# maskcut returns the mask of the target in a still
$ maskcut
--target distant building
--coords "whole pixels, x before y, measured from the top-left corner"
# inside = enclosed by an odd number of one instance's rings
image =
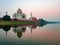
[[[32,18],[33,23],[34,22],[38,22],[37,18],[33,17]]]
[[[5,16],[3,16],[2,20],[6,21],[10,21],[11,19],[9,15],[7,15],[7,11]]]
[[[31,18],[28,19],[34,22],[38,22],[37,18],[32,16],[32,11],[31,14]]]
[[[23,12],[22,14],[22,10],[20,8],[16,11],[18,12],[13,14],[13,19],[19,19],[17,20],[22,19],[24,19],[22,20],[26,19],[26,16]]]

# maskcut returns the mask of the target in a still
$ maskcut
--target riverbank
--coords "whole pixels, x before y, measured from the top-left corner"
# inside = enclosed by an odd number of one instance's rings
[[[23,21],[25,22],[19,21],[21,22],[17,21],[0,21],[0,26],[11,25],[23,25],[34,24],[38,24],[35,22],[29,22]]]

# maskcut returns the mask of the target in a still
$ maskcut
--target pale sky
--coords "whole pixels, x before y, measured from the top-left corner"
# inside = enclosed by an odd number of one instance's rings
[[[4,14],[5,16],[5,12],[8,11],[8,14],[12,16],[14,13],[14,11],[15,13],[17,9],[20,8],[22,9],[23,13],[24,13],[28,16],[26,17],[30,17],[30,13],[32,12],[34,17],[41,18],[51,21],[60,21],[60,0],[0,0],[0,16],[1,18]]]

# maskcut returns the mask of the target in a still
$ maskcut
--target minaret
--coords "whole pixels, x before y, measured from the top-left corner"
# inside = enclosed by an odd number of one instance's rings
[[[31,21],[32,19],[32,11],[31,13]]]
[[[6,10],[6,16],[8,12]]]

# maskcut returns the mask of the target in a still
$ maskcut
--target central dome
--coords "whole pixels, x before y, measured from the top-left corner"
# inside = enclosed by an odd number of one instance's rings
[[[21,14],[22,12],[23,11],[19,8],[17,11],[18,14]]]

